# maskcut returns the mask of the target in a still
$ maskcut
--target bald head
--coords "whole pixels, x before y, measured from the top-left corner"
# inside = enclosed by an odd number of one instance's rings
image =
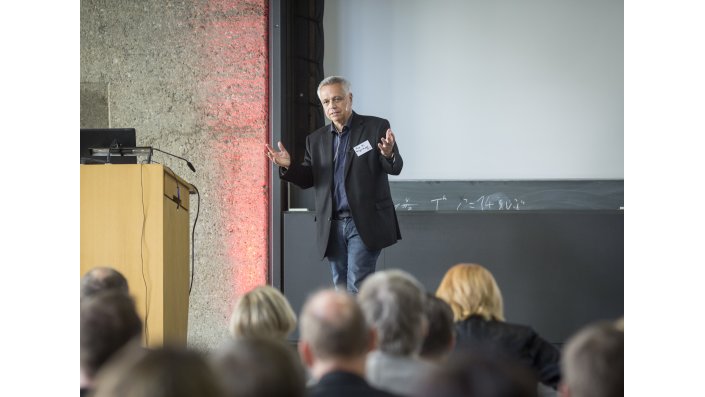
[[[92,295],[100,291],[109,290],[118,290],[125,293],[129,292],[127,280],[122,273],[113,268],[107,267],[97,267],[88,271],[81,279],[81,298]]]
[[[370,334],[365,319],[359,306],[353,297],[343,292],[339,292],[332,290],[323,290],[311,296],[304,305],[300,318],[300,338],[311,346],[313,354],[320,359],[343,358],[353,358],[364,356],[368,350]]]

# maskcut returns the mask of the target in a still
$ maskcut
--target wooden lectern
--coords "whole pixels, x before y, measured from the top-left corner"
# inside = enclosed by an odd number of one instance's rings
[[[96,165],[81,165],[81,231],[81,276],[93,267],[110,266],[122,272],[128,280],[130,293],[135,299],[136,305],[145,325],[144,341],[147,346],[154,347],[165,344],[186,346],[189,299],[189,255],[190,251],[189,230],[189,193],[193,187],[164,166],[155,164],[100,164]]]

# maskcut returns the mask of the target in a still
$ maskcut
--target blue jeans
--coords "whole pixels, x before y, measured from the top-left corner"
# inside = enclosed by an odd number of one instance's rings
[[[330,235],[326,254],[331,267],[332,278],[336,289],[345,288],[352,294],[357,294],[362,283],[366,277],[375,272],[377,260],[382,250],[370,250],[366,247],[358,233],[352,217],[339,220],[332,220]]]

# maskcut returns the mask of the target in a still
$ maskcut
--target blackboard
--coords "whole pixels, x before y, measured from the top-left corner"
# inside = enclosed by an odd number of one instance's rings
[[[511,211],[534,210],[618,210],[624,208],[624,180],[518,180],[514,181],[390,181],[392,196],[397,212],[404,211]]]
[[[397,212],[403,240],[383,250],[377,263],[377,270],[397,268],[410,272],[430,291],[435,291],[446,271],[457,262],[479,262],[493,273],[502,291],[507,321],[531,326],[547,340],[555,344],[562,344],[582,326],[598,320],[612,320],[624,315],[624,213],[619,210],[567,210],[563,211],[465,211],[459,212],[439,211]],[[315,246],[315,212],[284,212],[283,232],[286,237],[283,245],[282,290],[295,310],[299,311],[308,295],[317,289],[332,286],[329,263],[318,256]]]

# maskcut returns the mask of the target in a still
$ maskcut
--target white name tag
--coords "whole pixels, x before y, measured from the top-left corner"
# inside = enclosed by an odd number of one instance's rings
[[[366,141],[354,147],[354,151],[355,151],[358,157],[367,152],[371,150],[372,150],[372,146],[367,139]]]

